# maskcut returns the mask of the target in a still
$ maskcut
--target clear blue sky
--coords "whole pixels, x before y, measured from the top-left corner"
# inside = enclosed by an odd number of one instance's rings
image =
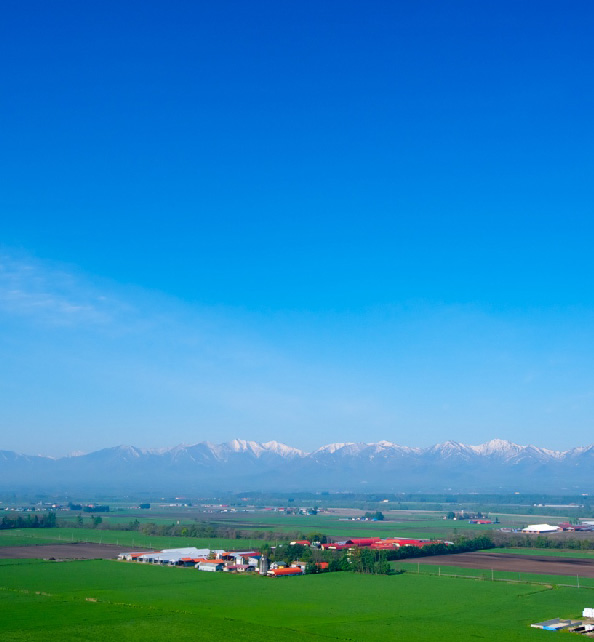
[[[476,444],[496,436],[560,449],[594,441],[593,177],[594,173],[594,7],[591,2],[382,1],[225,1],[215,2],[4,2],[0,27],[0,216],[0,449],[56,454],[124,443],[150,447],[229,438],[277,439],[307,450],[332,441],[390,441],[422,446],[451,438]]]

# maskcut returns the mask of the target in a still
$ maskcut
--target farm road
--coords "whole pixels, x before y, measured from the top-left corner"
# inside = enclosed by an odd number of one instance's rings
[[[438,566],[453,566],[465,568],[484,569],[503,571],[556,575],[569,575],[594,578],[594,561],[576,558],[557,558],[550,556],[522,555],[498,553],[488,553],[470,552],[456,554],[427,557],[405,560],[407,561]]]

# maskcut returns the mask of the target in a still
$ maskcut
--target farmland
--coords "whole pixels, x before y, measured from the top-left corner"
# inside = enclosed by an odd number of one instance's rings
[[[262,540],[210,538],[175,537],[148,535],[132,531],[109,530],[78,528],[54,528],[52,529],[19,529],[0,531],[0,547],[28,546],[46,544],[55,544],[75,542],[86,542],[102,544],[113,544],[117,546],[124,546],[132,549],[136,547],[158,549],[186,546],[217,548],[227,548],[236,547],[240,541],[242,546],[252,546],[261,544]]]
[[[191,569],[167,568],[110,561],[40,562],[42,561],[0,561],[0,609],[11,617],[1,617],[0,632],[3,640],[21,642],[53,638],[63,640],[161,640],[167,638],[201,640],[231,639],[242,640],[321,640],[326,638],[360,640],[459,640],[461,635],[489,639],[495,629],[500,640],[537,640],[548,634],[528,628],[531,622],[557,615],[577,615],[594,594],[590,590],[478,581],[411,574],[392,576],[374,576],[336,573],[277,580],[259,577],[197,572]]]
[[[511,570],[477,562],[478,557],[450,556],[442,564],[437,557],[391,562],[393,568],[408,571],[401,575],[384,576],[337,572],[275,580],[250,574],[204,573],[191,568],[172,568],[102,559],[53,562],[20,557],[59,557],[113,557],[120,550],[177,548],[183,546],[231,549],[257,548],[267,541],[272,545],[290,540],[291,534],[320,532],[332,537],[394,536],[431,538],[485,535],[498,527],[444,519],[442,514],[426,511],[386,511],[385,521],[351,521],[362,511],[339,509],[315,515],[286,515],[281,512],[260,510],[229,512],[162,506],[146,511],[126,509],[104,515],[100,526],[91,529],[92,517],[84,515],[82,528],[76,514],[61,512],[58,527],[0,530],[0,557],[13,558],[0,561],[0,612],[11,614],[0,618],[0,639],[18,642],[42,640],[52,637],[62,640],[160,640],[171,637],[181,640],[319,640],[331,638],[357,640],[450,640],[476,637],[489,639],[494,629],[502,640],[537,640],[547,633],[528,628],[530,623],[557,616],[575,616],[594,599],[594,578],[581,578],[579,589],[574,576],[550,575],[547,565],[538,566],[537,556],[554,564],[565,561],[588,564],[594,557],[591,552],[539,549],[495,549]],[[159,526],[201,524],[214,527],[210,531],[236,533],[235,537],[199,537],[148,534],[141,529],[151,524]],[[499,515],[500,525],[516,526],[523,517]],[[534,562],[531,567],[516,572],[519,563],[527,563],[521,553]],[[138,519],[136,530],[117,530],[128,525]]]
[[[489,552],[471,552],[452,555],[441,555],[419,558],[417,563],[435,566],[452,566],[468,568],[490,569],[513,572],[513,573],[563,575],[575,577],[594,578],[594,560],[571,557],[563,557],[509,554],[502,552],[496,553]],[[588,584],[594,587],[594,582]]]
[[[450,538],[457,534],[483,533],[493,529],[494,525],[469,524],[466,520],[459,521],[443,520],[443,512],[417,511],[386,511],[384,521],[361,521],[354,519],[363,515],[363,511],[352,509],[335,509],[316,515],[298,515],[279,512],[260,510],[229,512],[208,512],[195,507],[185,509],[157,507],[148,511],[129,510],[101,515],[104,525],[120,529],[136,519],[142,524],[149,522],[160,525],[203,523],[207,522],[213,526],[228,530],[295,534],[297,533],[320,532],[335,538],[376,536],[381,537],[392,536],[396,534],[407,537]],[[526,518],[513,515],[499,515],[500,522],[497,526],[517,527],[526,525]],[[61,513],[58,520],[64,525],[75,522],[76,514]],[[91,517],[85,517],[85,524],[90,523]],[[553,522],[560,521],[554,518]]]
[[[594,561],[594,550],[568,550],[558,549],[536,548],[493,548],[488,550],[492,553],[501,553],[517,555],[523,555],[548,556],[560,558],[574,558],[592,560]]]

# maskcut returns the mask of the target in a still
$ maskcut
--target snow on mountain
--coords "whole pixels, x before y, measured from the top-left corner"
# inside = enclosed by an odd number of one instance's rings
[[[332,443],[321,447],[311,453],[311,455],[326,454],[333,454],[342,449],[346,447],[356,445],[352,442],[346,442],[344,443]]]
[[[371,488],[396,492],[455,488],[466,491],[499,488],[534,491],[579,489],[583,492],[594,492],[594,479],[591,474],[594,457],[594,444],[562,452],[530,445],[523,446],[503,439],[494,439],[475,446],[450,440],[427,448],[411,448],[384,440],[376,442],[340,442],[328,444],[309,453],[274,440],[262,443],[243,439],[235,439],[225,443],[200,442],[192,445],[181,444],[172,448],[144,449],[131,446],[118,446],[89,453],[56,458],[22,455],[8,451],[0,451],[0,486],[7,488],[34,483],[74,489],[79,485],[95,488],[108,486],[186,492],[182,489],[267,489],[345,490],[360,489],[362,483]]]
[[[261,444],[264,449],[269,452],[285,457],[301,457],[307,454],[299,449],[288,446],[286,444],[279,442],[273,440],[273,441],[266,442]]]
[[[443,459],[447,459],[455,457],[458,458],[468,458],[475,454],[473,448],[457,442],[449,440],[443,443],[435,445],[425,450],[423,454],[428,454]]]
[[[507,440],[497,439],[493,439],[485,443],[477,446],[470,446],[478,455],[506,455],[512,452],[517,453],[522,447]]]

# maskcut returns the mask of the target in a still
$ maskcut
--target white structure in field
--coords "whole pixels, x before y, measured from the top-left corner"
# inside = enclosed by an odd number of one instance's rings
[[[198,570],[203,571],[215,572],[223,570],[224,566],[222,562],[213,561],[211,562],[201,562],[196,564],[195,566]]]
[[[523,533],[532,534],[545,534],[557,532],[560,530],[557,526],[553,526],[546,524],[538,524],[534,525],[530,525],[523,529],[522,530]]]
[[[167,549],[157,552],[142,554],[137,559],[141,562],[166,565],[176,565],[184,559],[197,558],[208,558],[210,554],[210,549],[198,549],[194,547],[185,547],[176,549]]]

